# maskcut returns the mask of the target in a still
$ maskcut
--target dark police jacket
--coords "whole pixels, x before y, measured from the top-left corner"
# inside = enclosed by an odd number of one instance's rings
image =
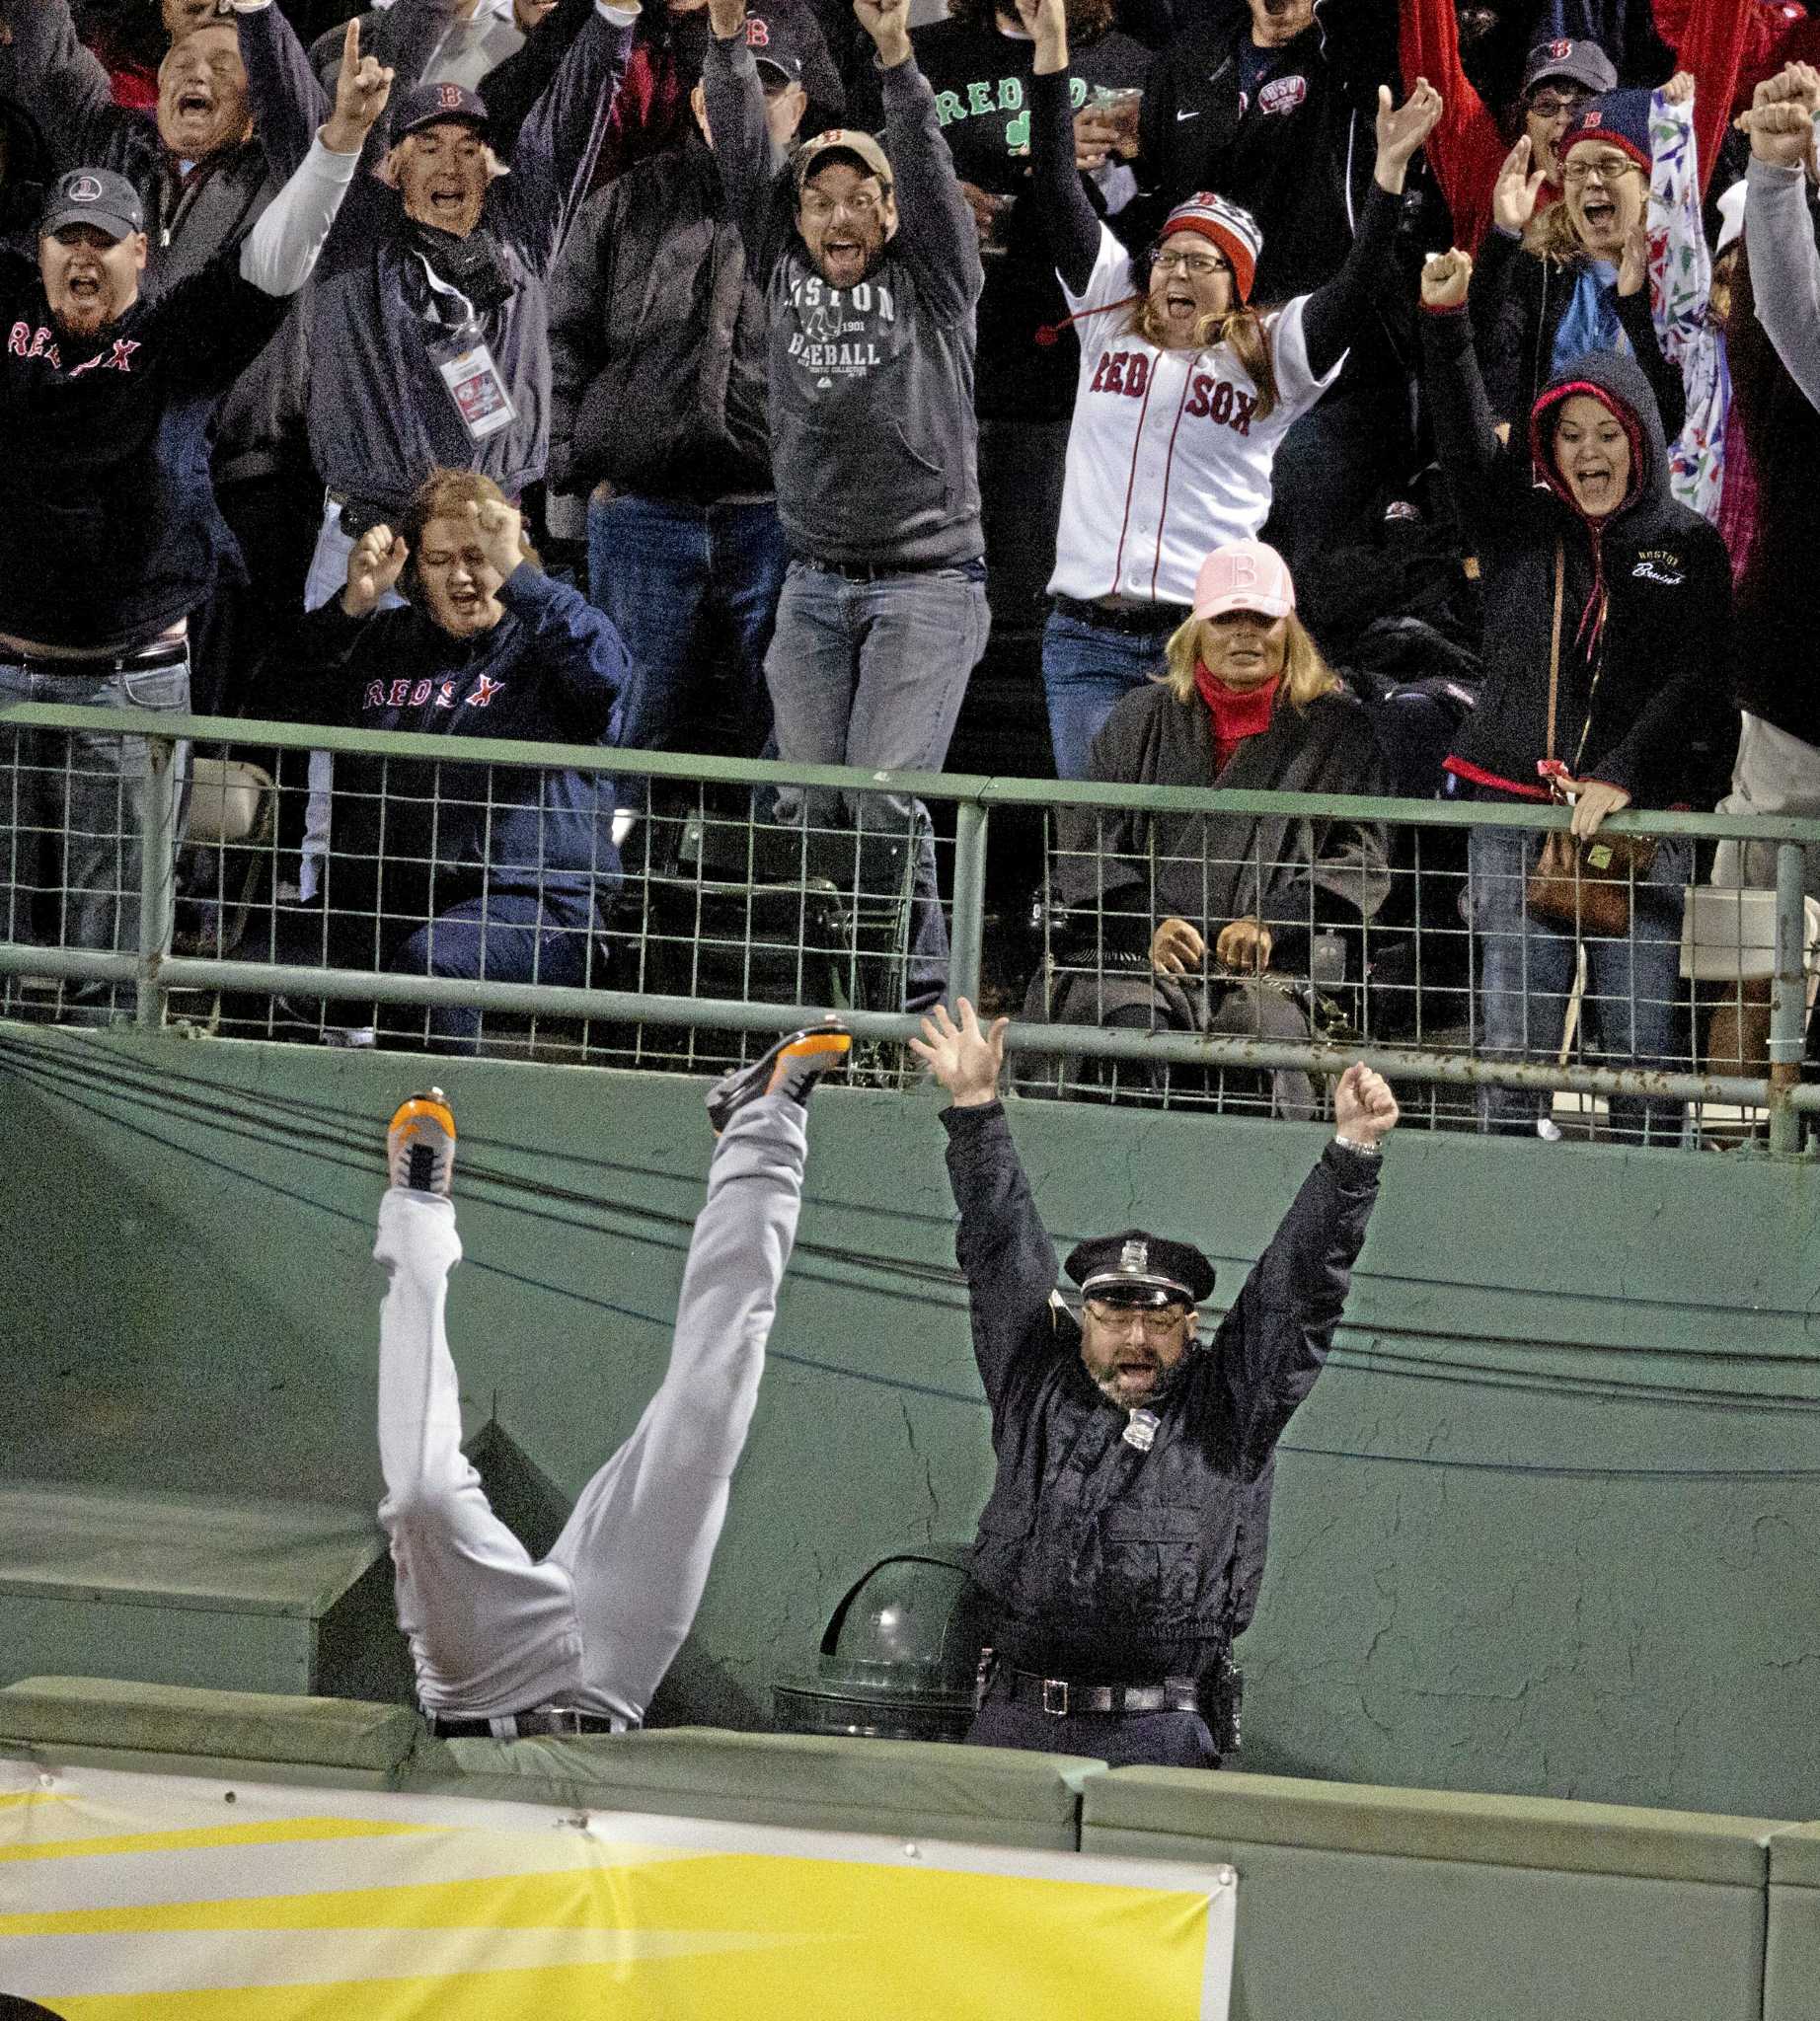
[[[974,1548],[974,1573],[994,1607],[997,1655],[1015,1667],[1082,1680],[1143,1682],[1175,1675],[1204,1676],[1250,1617],[1260,1573],[1275,1444],[1326,1362],[1378,1188],[1378,1160],[1335,1145],[1326,1150],[1207,1348],[1195,1350],[1158,1409],[1161,1424],[1148,1454],[1123,1442],[1126,1414],[1101,1396],[1080,1362],[1080,1327],[1053,1300],[1057,1261],[1014,1147],[1002,1105],[947,1109],[949,1174],[959,1212],[956,1255],[969,1287],[976,1358],[990,1405],[998,1472]]]

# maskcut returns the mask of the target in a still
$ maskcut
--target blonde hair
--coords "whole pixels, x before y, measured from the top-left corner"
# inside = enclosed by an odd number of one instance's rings
[[[1137,300],[1126,326],[1126,335],[1138,337],[1160,349],[1184,348],[1203,350],[1225,342],[1257,392],[1256,418],[1267,419],[1281,402],[1270,337],[1256,310],[1246,304],[1227,312],[1210,312],[1197,321],[1190,345],[1175,347],[1146,288]]]
[[[1275,705],[1279,709],[1285,701],[1301,714],[1320,696],[1341,691],[1344,686],[1323,657],[1315,641],[1293,611],[1283,619],[1287,629],[1284,665]],[[1175,700],[1185,705],[1196,696],[1195,665],[1204,656],[1200,649],[1202,630],[1214,621],[1191,617],[1172,635],[1166,646],[1166,669],[1152,678],[1167,686]]]
[[[1522,236],[1521,243],[1525,251],[1537,258],[1557,265],[1566,265],[1591,256],[1571,216],[1570,207],[1564,196],[1533,215]],[[1643,176],[1645,194],[1639,216],[1646,214],[1648,176],[1641,166],[1626,157],[1629,169]]]

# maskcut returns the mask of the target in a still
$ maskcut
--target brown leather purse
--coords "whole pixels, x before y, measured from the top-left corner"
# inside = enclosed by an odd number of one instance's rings
[[[1658,846],[1654,838],[1603,832],[1582,840],[1563,829],[1547,832],[1538,860],[1526,882],[1526,907],[1532,917],[1597,937],[1626,937],[1630,931],[1632,890],[1652,866]],[[1564,577],[1564,547],[1556,542],[1546,757],[1553,764],[1555,752]],[[1591,709],[1600,676],[1596,670],[1572,769],[1577,774],[1590,730]]]

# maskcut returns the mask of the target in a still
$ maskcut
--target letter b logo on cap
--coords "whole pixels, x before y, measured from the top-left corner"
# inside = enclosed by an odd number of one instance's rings
[[[104,193],[102,185],[95,177],[84,174],[72,178],[66,188],[66,200],[83,203],[92,203],[98,201]]]

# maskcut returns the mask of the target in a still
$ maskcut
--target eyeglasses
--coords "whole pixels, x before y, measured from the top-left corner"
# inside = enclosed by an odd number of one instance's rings
[[[1640,166],[1624,157],[1613,155],[1588,159],[1576,153],[1564,166],[1562,172],[1563,185],[1579,187],[1596,174],[1603,183],[1613,183],[1626,173],[1642,174]]]
[[[1166,1340],[1179,1330],[1186,1316],[1185,1309],[1174,1306],[1161,1308],[1134,1308],[1110,1305],[1099,1300],[1089,1300],[1086,1306],[1087,1312],[1101,1327],[1116,1332],[1141,1331],[1147,1339]]]
[[[1232,272],[1230,262],[1218,256],[1196,250],[1180,249],[1160,249],[1152,254],[1152,263],[1155,268],[1166,271],[1176,267],[1196,277],[1204,278],[1218,272]]]
[[[1545,119],[1573,114],[1588,101],[1586,95],[1580,94],[1569,95],[1553,92],[1542,92],[1528,101],[1528,110]]]
[[[855,190],[840,198],[833,198],[821,191],[810,189],[802,191],[800,206],[802,216],[818,222],[831,218],[837,210],[844,209],[853,217],[864,219],[875,217],[881,213],[886,198],[882,192],[863,188]]]

